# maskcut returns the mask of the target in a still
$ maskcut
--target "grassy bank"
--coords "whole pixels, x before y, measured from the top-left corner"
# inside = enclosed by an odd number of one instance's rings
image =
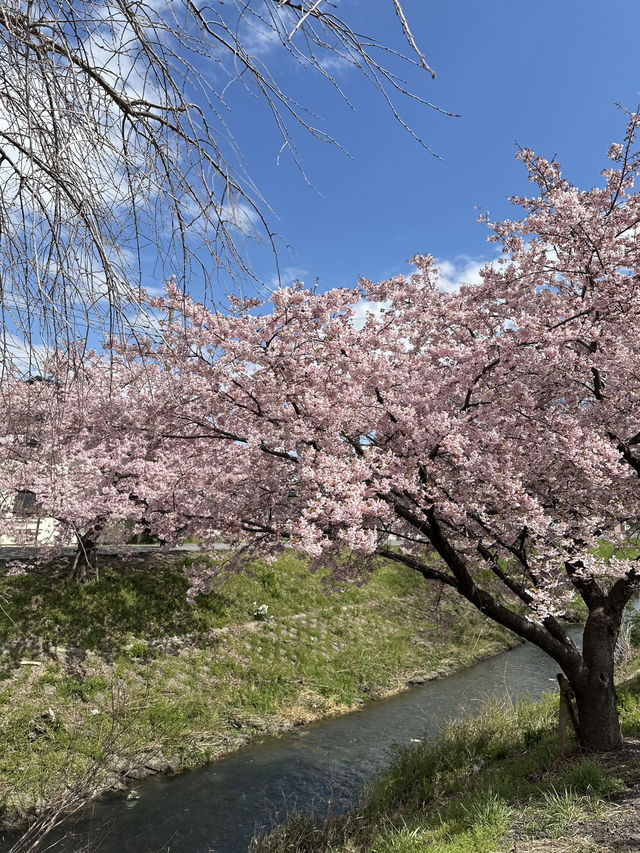
[[[481,716],[450,725],[436,747],[421,743],[400,751],[391,766],[363,794],[353,812],[318,823],[308,816],[293,815],[270,835],[253,840],[252,853],[414,853],[494,853],[512,851],[519,853],[599,853],[637,850],[640,812],[640,740],[640,677],[620,691],[621,720],[628,741],[623,751],[607,756],[583,758],[576,749],[573,755],[559,760],[557,752],[557,697],[548,696],[542,701],[487,706]]]
[[[90,792],[124,784],[149,773],[195,766],[241,746],[257,735],[278,732],[322,716],[344,712],[414,682],[445,675],[514,642],[508,635],[458,599],[439,589],[429,589],[416,574],[395,565],[380,564],[367,584],[329,593],[321,575],[310,575],[304,563],[289,553],[276,566],[254,565],[250,574],[232,576],[214,593],[187,604],[187,583],[180,559],[162,556],[101,565],[100,578],[81,585],[56,576],[51,569],[21,577],[0,576],[0,800],[4,822],[15,821],[57,802],[73,806]]]

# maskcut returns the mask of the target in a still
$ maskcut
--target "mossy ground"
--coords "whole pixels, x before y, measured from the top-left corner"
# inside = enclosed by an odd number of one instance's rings
[[[312,575],[305,563],[291,553],[284,555],[276,565],[253,564],[249,573],[230,576],[217,591],[188,605],[183,559],[159,555],[129,562],[104,561],[98,578],[82,585],[59,576],[50,567],[23,577],[0,577],[0,667],[0,799],[8,822],[77,791],[79,797],[148,771],[193,766],[241,746],[253,736],[356,708],[367,700],[401,689],[413,678],[431,678],[451,672],[513,643],[513,638],[458,599],[426,585],[414,572],[394,564],[380,563],[368,583],[332,592],[321,573]]]

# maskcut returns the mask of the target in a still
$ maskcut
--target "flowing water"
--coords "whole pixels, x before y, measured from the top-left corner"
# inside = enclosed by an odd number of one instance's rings
[[[289,810],[314,808],[326,809],[328,800],[337,810],[348,806],[359,786],[387,764],[394,745],[405,745],[423,736],[435,740],[446,721],[477,711],[488,698],[530,696],[535,698],[556,687],[557,664],[539,650],[527,644],[481,662],[457,674],[415,688],[391,698],[369,704],[359,712],[317,723],[281,737],[267,738],[213,764],[172,777],[153,777],[135,785],[140,799],[111,798],[93,803],[74,827],[75,840],[64,840],[55,850],[76,851],[89,841],[89,850],[108,853],[244,853],[255,830],[282,819]]]

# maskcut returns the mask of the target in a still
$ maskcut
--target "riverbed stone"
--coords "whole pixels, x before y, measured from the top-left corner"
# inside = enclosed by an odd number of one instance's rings
[[[168,772],[172,769],[169,761],[163,757],[156,757],[145,760],[144,768],[154,773],[164,773]]]

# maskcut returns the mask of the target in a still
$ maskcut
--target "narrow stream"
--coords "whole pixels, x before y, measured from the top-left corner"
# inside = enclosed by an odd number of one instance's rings
[[[435,740],[444,723],[469,712],[477,711],[488,698],[508,696],[515,700],[524,695],[538,697],[556,686],[557,663],[528,643],[479,663],[455,675],[414,688],[405,693],[366,706],[359,712],[320,722],[281,737],[268,738],[213,764],[172,777],[153,777],[135,785],[140,800],[106,799],[93,804],[74,827],[74,840],[64,840],[55,850],[76,851],[89,842],[91,852],[115,853],[244,853],[256,829],[280,820],[293,809],[325,808],[328,800],[338,809],[347,806],[360,785],[388,763],[391,748],[424,736]]]

